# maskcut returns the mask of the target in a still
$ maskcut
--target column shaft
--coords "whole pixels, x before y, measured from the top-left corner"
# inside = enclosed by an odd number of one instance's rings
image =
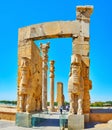
[[[51,95],[50,102],[50,109],[53,110],[54,108],[54,78],[50,78],[50,97]]]
[[[47,66],[48,59],[48,55],[47,55],[49,47],[49,43],[45,44],[40,44],[40,48],[42,53],[42,110],[47,110],[47,76],[48,64]]]
[[[54,60],[50,61],[50,110],[53,111],[54,109],[54,61],[52,61]]]

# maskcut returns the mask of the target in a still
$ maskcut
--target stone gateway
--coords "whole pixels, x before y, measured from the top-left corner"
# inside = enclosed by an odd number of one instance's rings
[[[70,101],[70,109],[69,113],[70,115],[70,119],[72,119],[71,115],[77,114],[81,117],[75,116],[78,120],[80,117],[82,123],[84,118],[81,115],[90,113],[90,96],[89,91],[92,87],[92,83],[90,79],[89,78],[89,68],[90,64],[89,53],[90,44],[89,43],[90,39],[89,34],[90,16],[91,16],[93,10],[93,6],[77,6],[76,16],[76,20],[74,21],[61,21],[38,24],[33,25],[22,28],[19,29],[18,48],[18,91],[17,112],[20,113],[24,112],[27,113],[31,113],[37,111],[46,110],[47,108],[47,72],[48,68],[47,64],[48,60],[48,55],[47,55],[49,47],[49,43],[40,45],[40,48],[35,45],[34,41],[37,40],[51,38],[58,38],[62,37],[63,38],[70,37],[73,39],[72,44],[72,51],[70,68],[70,72],[68,82],[68,93]],[[53,92],[51,92],[52,99],[51,103],[53,108]],[[50,75],[51,81],[54,82],[54,77]],[[53,83],[51,86],[53,91]],[[51,63],[51,68],[53,68],[52,65]],[[51,73],[54,73],[51,71],[50,69]],[[40,53],[41,51],[42,55]]]

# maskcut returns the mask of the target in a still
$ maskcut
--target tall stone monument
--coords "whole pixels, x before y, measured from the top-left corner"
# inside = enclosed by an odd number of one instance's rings
[[[89,64],[90,66],[89,51],[90,46],[89,43],[89,30],[90,16],[92,13],[93,7],[91,6],[77,6],[77,14],[76,12],[77,17],[77,21],[81,22],[80,23],[80,31],[79,35],[73,35],[72,52],[71,60],[70,75],[68,83],[68,87],[70,103],[70,107],[68,121],[68,130],[79,130],[84,128],[84,114],[89,114],[90,110],[90,101],[89,90],[91,89],[92,85],[91,81],[89,79]]]
[[[54,111],[54,76],[55,78],[54,72],[55,68],[54,65],[55,61],[53,60],[51,60],[50,63],[50,111]]]
[[[57,82],[57,98],[58,108],[59,108],[64,105],[64,100],[63,87],[63,83],[61,82]]]
[[[45,110],[47,110],[47,76],[48,64],[47,66],[48,59],[48,55],[47,55],[49,47],[51,47],[49,45],[50,43],[49,42],[45,44],[40,44],[40,48],[42,53],[42,108],[43,112]]]
[[[89,78],[89,68],[90,64],[89,53],[90,44],[89,43],[90,39],[89,35],[90,15],[91,15],[93,10],[93,6],[77,6],[77,11],[76,13],[77,19],[73,21],[60,21],[37,24],[25,27],[19,29],[18,48],[18,84],[17,82],[18,90],[17,110],[16,119],[16,124],[20,126],[31,126],[31,113],[37,111],[46,110],[47,108],[47,72],[48,68],[47,64],[48,60],[48,55],[47,55],[49,47],[49,43],[40,45],[40,49],[35,45],[34,41],[36,40],[52,38],[61,38],[59,37],[66,38],[70,37],[73,39],[72,46],[72,52],[70,68],[70,72],[68,84],[68,88],[70,101],[70,115],[68,119],[68,127],[70,130],[79,129],[83,129],[84,123],[84,114],[89,114],[90,110],[90,96],[89,91],[92,87],[92,83],[90,79]],[[40,50],[41,48],[42,55],[40,55]],[[79,121],[80,125],[77,125]],[[80,128],[78,127],[81,126]]]
[[[93,8],[92,6],[77,6],[77,21],[80,21],[80,34],[78,35],[73,35],[72,52],[71,60],[70,75],[68,83],[69,96],[70,100],[70,114],[77,114],[81,115],[85,113],[89,113],[90,111],[90,102],[89,89],[91,89],[91,82],[89,79],[89,67],[90,63],[89,56],[89,47],[90,49],[89,40],[89,30],[90,16],[92,12]]]
[[[39,48],[35,45],[33,40],[32,39],[25,41],[19,40],[18,51],[18,93],[17,108],[16,119],[16,123],[18,126],[22,126],[29,127],[31,126],[31,113],[37,111],[41,111],[42,109],[42,105],[41,107],[42,101],[42,96],[41,98],[42,92],[42,57],[41,57]],[[19,38],[21,38],[21,34],[19,31]]]

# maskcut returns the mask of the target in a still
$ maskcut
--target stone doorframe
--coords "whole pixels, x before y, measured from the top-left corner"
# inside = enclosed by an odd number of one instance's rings
[[[38,48],[36,50],[37,54],[33,54],[35,46],[34,41],[35,40],[45,39],[50,38],[65,38],[70,37],[73,39],[72,43],[72,57],[74,57],[73,55],[80,55],[81,57],[81,62],[84,70],[82,76],[83,74],[84,86],[84,93],[85,97],[83,99],[83,104],[85,107],[85,113],[88,113],[88,108],[85,106],[88,106],[89,101],[90,97],[89,96],[89,89],[91,89],[91,82],[89,79],[89,67],[90,63],[89,56],[89,47],[90,49],[89,41],[90,39],[89,34],[90,16],[92,14],[93,8],[92,6],[77,6],[76,16],[76,20],[74,21],[64,21],[50,22],[46,23],[38,24],[33,25],[22,28],[19,29],[18,48],[18,66],[22,66],[21,65],[21,59],[22,57],[26,57],[30,59],[31,61],[32,66],[36,66],[36,65],[41,68],[41,58],[42,57],[38,58],[40,61],[40,66],[38,66],[35,60],[34,55],[38,56],[39,51]],[[21,68],[18,67],[18,87],[20,83],[20,73],[19,75],[20,70],[19,69]],[[41,87],[41,79],[40,77],[39,84],[37,80],[37,82]],[[35,68],[30,68],[32,71],[33,72]],[[71,65],[72,63],[73,58],[71,60]],[[18,105],[18,111],[20,110]],[[41,104],[42,101],[38,102]],[[28,110],[31,111],[34,109],[32,107],[32,110]],[[87,103],[86,100],[88,100],[88,101]],[[72,64],[71,67],[72,69]],[[19,89],[18,92],[19,94]],[[40,94],[41,96],[41,91]],[[18,99],[19,101],[19,96]]]

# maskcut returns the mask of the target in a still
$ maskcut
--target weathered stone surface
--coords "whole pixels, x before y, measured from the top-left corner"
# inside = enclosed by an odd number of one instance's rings
[[[31,123],[31,116],[33,115],[26,113],[16,113],[16,124],[17,126],[26,127],[31,127],[32,126]]]
[[[17,111],[20,112],[28,112],[37,111],[41,110],[42,106],[41,107],[42,102],[42,98],[41,97],[42,93],[41,88],[42,90],[42,59],[40,55],[40,52],[38,48],[34,43],[33,40],[27,40],[28,43],[21,46],[19,46],[18,51],[18,94]]]
[[[112,119],[112,113],[90,113],[90,121],[93,122],[97,122],[106,123],[110,120]]]
[[[90,66],[90,59],[87,57],[83,56],[82,59],[83,63],[88,67]]]
[[[48,51],[48,50],[50,46],[48,45],[51,43],[47,42],[49,43],[43,44],[41,42],[40,47],[42,55],[42,108],[43,110],[47,110],[47,76],[48,64],[47,66],[48,58],[48,53],[47,55]]]
[[[53,60],[51,60],[50,63],[50,111],[54,111],[54,75],[55,77],[54,72],[55,68],[54,65],[55,61]]]
[[[57,98],[58,108],[59,108],[64,105],[64,100],[63,87],[63,83],[61,82],[57,82]]]
[[[21,61],[21,57],[29,57],[27,58],[31,59],[31,54],[32,56],[31,50],[33,42],[33,40],[29,40],[26,42],[20,42],[22,43],[18,45],[18,64],[20,67]]]
[[[60,34],[61,32],[60,23],[58,22],[48,22],[50,23],[45,23],[42,25],[45,35],[49,35]]]
[[[45,36],[44,30],[43,29],[42,24],[38,24],[30,26],[30,38],[36,39],[35,38],[37,37],[41,37]]]
[[[84,114],[84,122],[89,122],[89,114]]]
[[[109,119],[108,124],[112,129],[112,120],[110,120]]]
[[[79,54],[83,56],[88,56],[89,54],[89,44],[75,44],[74,47],[74,52],[75,54]]]
[[[81,27],[82,35],[85,37],[89,37],[89,23],[85,22],[82,21],[81,23]]]
[[[93,6],[88,6],[90,5],[86,6],[77,6],[77,11],[76,15],[78,20],[83,20],[89,22],[90,18],[91,13],[92,15],[93,10]]]
[[[64,21],[60,22],[61,31],[61,35],[62,34],[74,35],[74,34],[78,36],[80,32],[80,22],[76,20],[77,21],[70,21],[62,22]]]
[[[23,27],[25,28],[20,28],[18,32],[19,33],[18,42],[19,40],[19,44],[20,46],[21,42],[29,38],[30,38],[30,27]]]
[[[73,54],[71,58],[71,65],[70,76],[68,82],[69,100],[70,98],[70,108],[69,113],[73,115],[76,114],[77,114],[81,115],[83,112],[83,98],[84,88],[84,84],[81,72],[82,67],[81,63],[82,65],[81,59],[81,55],[77,54]]]
[[[14,112],[8,112],[4,111],[6,112],[2,111],[4,112],[0,111],[0,119],[2,120],[6,120],[15,121],[16,115],[16,113]]]
[[[37,39],[35,40],[48,38],[63,37],[70,37],[75,34],[75,35],[79,35],[80,31],[80,22],[76,20],[77,21],[63,21],[51,22],[39,24],[33,25],[27,27],[21,28],[19,30],[19,37],[18,42],[19,40],[19,45],[21,45],[24,40],[33,39]]]
[[[42,106],[44,106],[43,109],[47,109],[47,71],[48,67],[47,64],[48,60],[48,56],[47,54],[49,46],[48,46],[41,44],[42,56],[40,54],[40,49],[34,44],[34,40],[49,38],[67,37],[71,37],[73,38],[72,49],[72,54],[70,70],[70,75],[68,84],[70,103],[70,114],[74,114],[75,113],[81,115],[84,113],[89,113],[90,107],[89,105],[90,101],[89,89],[93,88],[92,87],[92,84],[89,79],[89,48],[90,50],[89,43],[89,28],[90,16],[92,12],[93,8],[94,7],[88,6],[78,6],[77,9],[77,20],[75,21],[63,21],[51,22],[39,24],[34,25],[19,29],[18,50],[18,107],[17,105],[18,112],[29,112],[37,110],[41,110]],[[54,80],[50,80],[52,81],[52,87]],[[50,78],[54,78],[52,77],[50,76]],[[40,104],[45,104],[43,105]]]
[[[84,128],[84,115],[69,115],[68,118],[68,130],[83,130]]]

